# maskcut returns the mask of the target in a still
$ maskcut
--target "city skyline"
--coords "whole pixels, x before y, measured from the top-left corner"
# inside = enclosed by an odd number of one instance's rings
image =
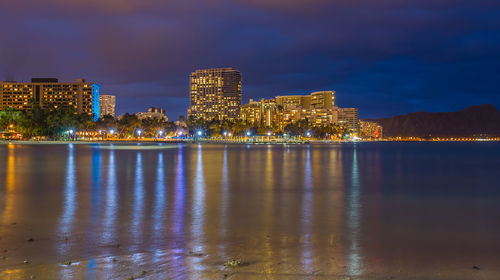
[[[28,0],[22,4],[9,2],[0,10],[1,33],[5,39],[0,50],[0,80],[27,80],[32,77],[58,77],[62,80],[73,80],[81,76],[100,84],[107,93],[117,96],[117,114],[139,111],[156,104],[165,108],[171,119],[185,112],[189,104],[189,87],[188,74],[195,69],[230,66],[243,72],[243,104],[251,99],[335,89],[340,95],[338,103],[346,107],[359,106],[361,118],[382,117],[418,111],[455,111],[473,104],[491,103],[499,107],[500,101],[494,81],[500,76],[496,67],[499,61],[496,51],[500,38],[497,27],[500,23],[491,1],[476,1],[463,8],[456,1],[442,0],[430,3],[390,1],[379,3],[366,2],[332,3],[328,1],[244,1],[189,4],[149,1],[141,4],[130,1],[73,1],[69,3],[53,0],[43,2]]]

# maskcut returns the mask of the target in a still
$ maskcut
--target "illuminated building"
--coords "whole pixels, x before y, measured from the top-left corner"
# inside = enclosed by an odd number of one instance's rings
[[[339,123],[349,130],[353,132],[357,132],[360,130],[359,129],[358,108],[339,108],[338,115],[338,119]]]
[[[317,109],[303,110],[301,119],[302,118],[307,118],[310,122],[313,127],[324,126],[329,124],[333,124],[338,122],[338,108],[332,108],[328,109],[320,108],[322,109]]]
[[[136,113],[136,115],[140,120],[149,118],[158,119],[166,121],[168,121],[168,119],[166,115],[165,114],[165,110],[162,108],[149,107],[147,112],[140,112]]]
[[[253,99],[250,99],[248,104],[242,105],[241,112],[241,119],[252,125],[264,127],[272,127],[280,123],[281,115],[281,106],[277,105],[276,100],[274,99],[262,99],[258,101],[254,101]]]
[[[190,107],[188,111],[188,117],[200,118],[206,120],[216,119],[221,120],[225,119],[234,120],[240,118],[241,100],[241,72],[232,68],[217,68],[209,69],[197,70],[190,75]]]
[[[241,110],[241,119],[251,125],[260,124],[263,114],[261,109],[260,102],[253,101],[251,98],[248,104],[246,104],[242,105]]]
[[[359,121],[360,127],[360,136],[364,138],[370,138],[379,139],[383,138],[383,131],[382,126],[375,122],[363,121]]]
[[[333,109],[335,106],[334,102],[335,96],[335,91],[317,91],[319,92],[314,92],[309,95],[297,95],[277,96],[276,99],[277,104],[281,106],[285,109],[296,108],[307,109],[305,110],[314,109]]]
[[[317,91],[319,92],[314,92],[310,94],[311,102],[311,108],[314,109],[333,109],[335,105],[334,103],[335,95],[335,91]]]
[[[99,96],[100,86],[94,83],[87,82],[83,79],[77,79],[76,82],[59,82],[58,79],[50,78],[34,78],[29,82],[20,82],[10,81],[0,82],[0,109],[9,108],[14,108],[20,110],[31,110],[36,103],[42,107],[52,106],[55,108],[62,107],[73,108],[77,113],[93,115],[95,121],[99,116]]]
[[[136,115],[138,118],[139,119],[148,119],[146,118],[160,119],[166,121],[168,121],[168,119],[163,108],[150,107],[147,112],[140,112],[136,113]]]
[[[285,110],[298,108],[309,109],[311,104],[311,96],[309,95],[289,95],[287,96],[276,96],[276,101],[278,105],[282,106]]]
[[[280,127],[284,127],[289,124],[307,118],[312,126],[322,126],[338,122],[338,108],[335,107],[335,91],[317,91],[319,92],[314,92],[309,95],[298,95],[276,96],[276,103],[283,108]]]
[[[107,115],[112,116],[113,118],[115,117],[115,113],[116,97],[112,95],[105,95],[103,94],[99,96],[100,116],[101,118]]]

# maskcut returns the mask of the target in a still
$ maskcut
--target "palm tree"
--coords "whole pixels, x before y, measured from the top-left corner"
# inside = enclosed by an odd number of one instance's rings
[[[22,120],[23,116],[23,112],[15,109],[13,108],[7,108],[1,111],[0,112],[0,129],[3,130],[10,127],[11,125],[13,126],[17,126]]]
[[[118,121],[118,134],[123,137],[128,136],[130,136],[134,135],[136,129],[141,128],[142,123],[141,122],[135,114],[131,114],[127,113],[121,117]]]

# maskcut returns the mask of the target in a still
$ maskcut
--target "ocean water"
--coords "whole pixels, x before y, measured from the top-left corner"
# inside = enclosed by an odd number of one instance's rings
[[[500,279],[500,143],[482,142],[474,143],[416,142],[412,143],[375,143],[288,145],[215,145],[211,144],[117,145],[34,145],[18,144],[0,145],[0,279],[125,279],[130,278],[150,279]]]

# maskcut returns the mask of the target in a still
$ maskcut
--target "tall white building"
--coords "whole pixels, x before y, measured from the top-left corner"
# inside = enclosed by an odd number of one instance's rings
[[[106,95],[104,94],[99,96],[100,116],[101,118],[107,115],[111,115],[114,119],[115,115],[116,97],[112,95]]]

